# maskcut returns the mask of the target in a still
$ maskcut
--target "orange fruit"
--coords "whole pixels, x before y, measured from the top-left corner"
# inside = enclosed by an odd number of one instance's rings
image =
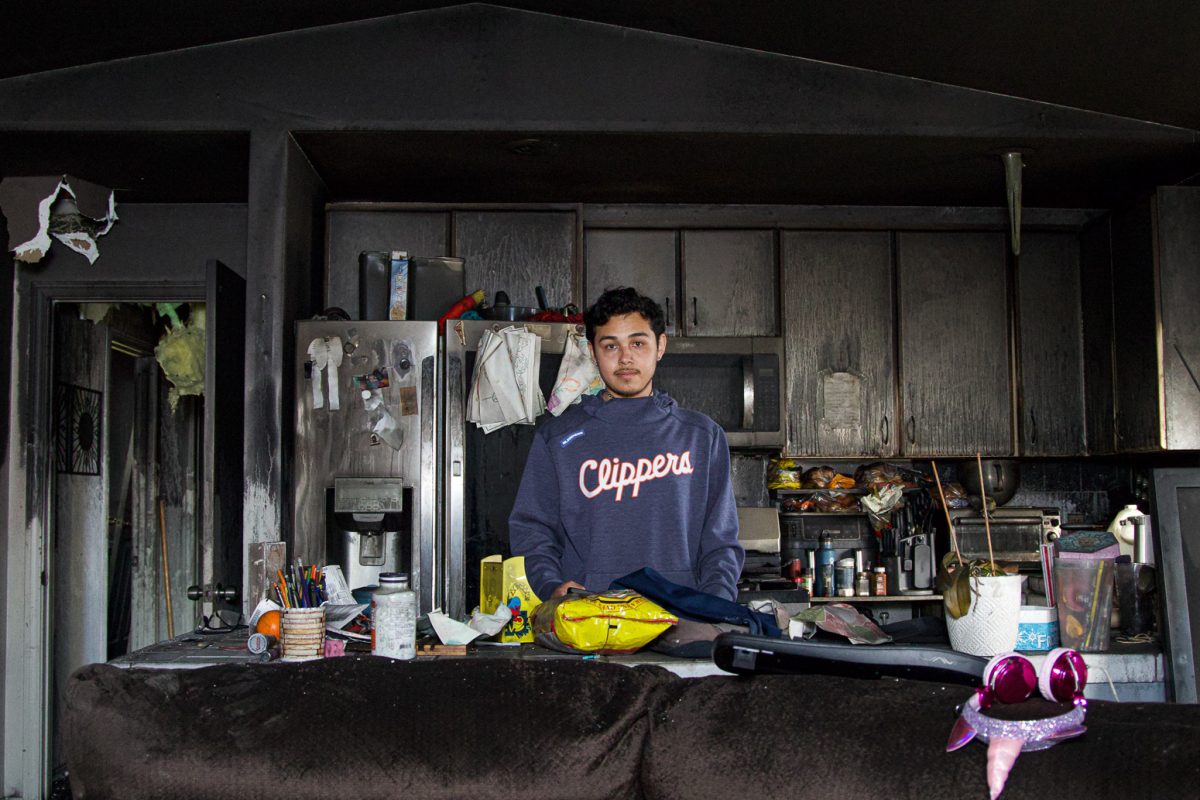
[[[280,635],[280,629],[281,613],[276,610],[264,612],[258,620],[256,626],[256,632],[275,637],[277,640]]]

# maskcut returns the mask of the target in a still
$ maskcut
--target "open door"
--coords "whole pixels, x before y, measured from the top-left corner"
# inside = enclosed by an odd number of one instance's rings
[[[51,433],[51,456],[53,512],[50,527],[53,573],[49,600],[53,609],[52,692],[56,720],[60,718],[67,677],[84,664],[107,661],[108,511],[106,383],[110,346],[107,326],[73,317],[68,308],[58,307],[55,314]],[[55,725],[52,758],[56,770],[62,761],[59,731]]]
[[[211,260],[207,264],[204,440],[203,451],[203,494],[201,540],[201,585],[198,589],[204,605],[204,614],[210,617],[214,611],[229,612],[235,619],[241,608],[245,582],[243,550],[244,442],[244,388],[246,288],[244,279],[219,261]]]

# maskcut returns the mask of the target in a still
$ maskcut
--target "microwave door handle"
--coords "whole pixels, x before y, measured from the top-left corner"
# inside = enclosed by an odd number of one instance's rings
[[[754,430],[754,416],[755,396],[753,365],[751,357],[742,357],[743,388],[743,412],[742,429],[749,431]]]

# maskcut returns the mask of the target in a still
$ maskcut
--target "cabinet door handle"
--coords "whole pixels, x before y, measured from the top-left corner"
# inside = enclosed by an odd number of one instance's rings
[[[670,301],[670,297],[666,297],[664,300],[665,312],[665,323],[668,328],[673,328],[671,316]]]
[[[693,328],[698,328],[698,318],[697,301],[697,297],[693,295]]]
[[[1038,438],[1038,430],[1036,416],[1032,410],[1030,411],[1031,429],[1031,443],[1036,445]]]
[[[881,420],[881,435],[882,443],[885,447],[889,444],[890,432],[890,427],[888,415],[884,415]]]
[[[915,416],[910,416],[908,423],[908,440],[909,444],[915,444]]]

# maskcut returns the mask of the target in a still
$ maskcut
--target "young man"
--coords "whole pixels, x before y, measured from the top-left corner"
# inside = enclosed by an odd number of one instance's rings
[[[599,396],[589,396],[537,431],[509,523],[512,554],[524,556],[527,576],[539,598],[550,599],[574,587],[605,591],[612,581],[648,565],[673,582],[733,600],[745,553],[738,541],[736,508],[730,478],[730,456],[724,432],[708,416],[679,408],[669,396],[653,388],[654,373],[667,345],[662,307],[630,288],[607,290],[585,314],[586,335],[606,388]]]

